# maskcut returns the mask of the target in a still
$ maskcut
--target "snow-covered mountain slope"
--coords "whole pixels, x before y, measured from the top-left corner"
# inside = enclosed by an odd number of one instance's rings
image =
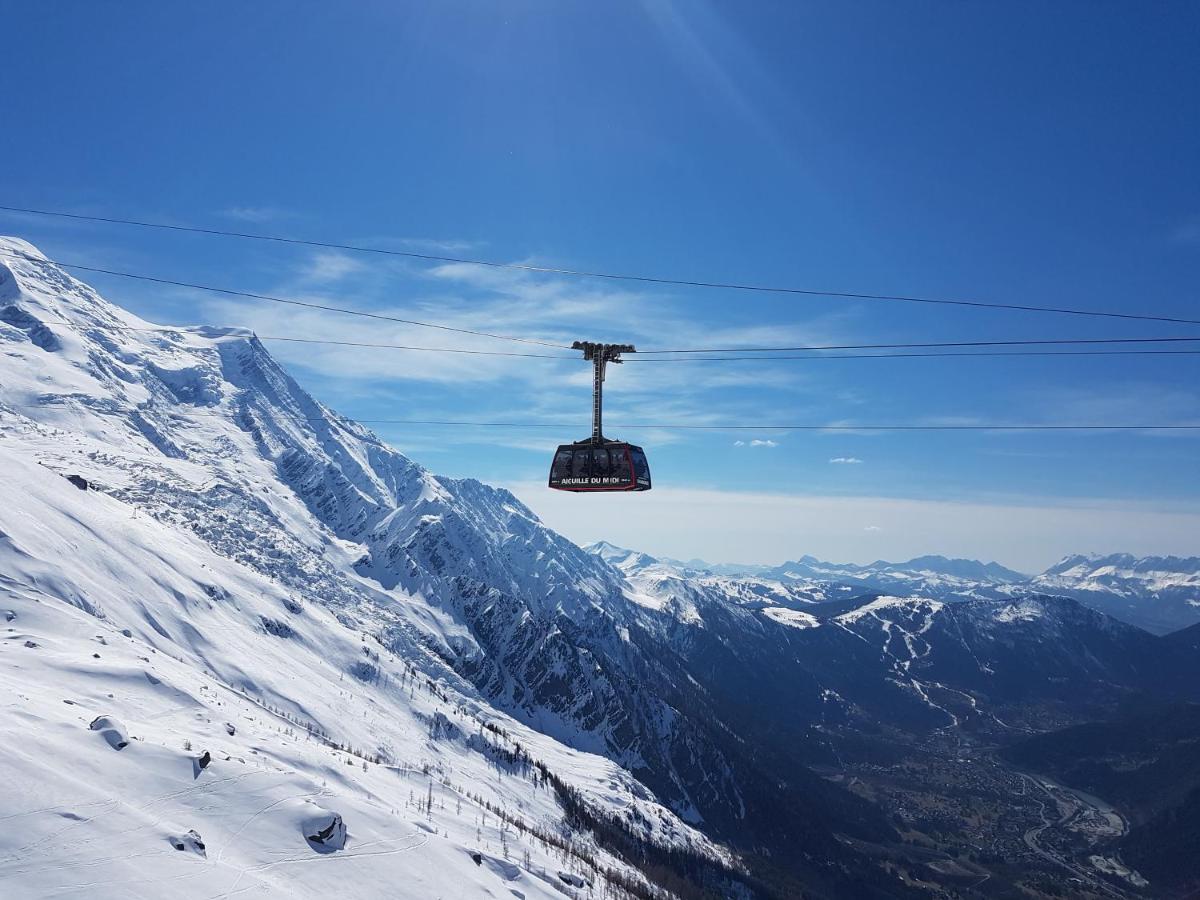
[[[826,563],[807,555],[798,560],[784,563],[760,575],[782,581],[831,582],[849,586],[861,591],[874,591],[905,596],[919,596],[941,598],[993,597],[1007,585],[1024,581],[1026,576],[992,562],[984,563],[976,560],[952,559],[940,556],[922,556],[899,564],[881,560],[865,565]]]
[[[767,573],[778,577],[818,577],[870,581],[881,584],[892,578],[899,583],[925,583],[933,587],[961,584],[1005,584],[1024,580],[1026,576],[993,562],[984,563],[976,560],[955,559],[934,555],[927,555],[899,563],[894,563],[881,560],[865,565],[826,563],[807,555],[794,562],[786,562]]]
[[[104,493],[79,491],[65,479],[2,446],[3,612],[7,622],[0,658],[6,714],[3,718],[4,828],[0,833],[0,894],[34,898],[90,890],[92,896],[207,897],[250,891],[282,896],[500,896],[517,889],[527,897],[563,896],[559,871],[602,882],[586,857],[627,870],[563,827],[556,797],[500,755],[518,740],[531,755],[602,802],[620,805],[685,840],[696,839],[625,773],[606,760],[572,752],[497,715],[473,699],[426,682],[429,676],[343,624],[319,603],[299,603],[287,588],[213,552],[188,532],[168,529]],[[328,851],[304,840],[303,819],[320,808],[341,814],[350,838],[332,866],[315,865]],[[115,717],[133,738],[118,752],[87,726],[98,716]],[[199,834],[205,852],[171,845],[192,830]],[[580,842],[581,854],[564,857],[556,842]],[[484,729],[485,722],[504,727],[512,739]],[[201,770],[196,762],[207,751],[213,761]],[[432,792],[433,808],[417,807]]]
[[[920,598],[879,597],[833,618],[828,624],[837,624],[874,643],[879,643],[901,677],[927,705],[943,709],[946,724],[958,725],[965,716],[1001,717],[1009,724],[1035,724],[1039,715],[1066,705],[1077,715],[1083,710],[1105,708],[1123,695],[1144,692],[1158,696],[1196,696],[1199,689],[1193,682],[1200,673],[1200,656],[1062,597],[1029,595],[1018,599],[945,602]]]
[[[804,617],[782,615],[788,610],[797,611],[809,604],[849,598],[860,591],[854,586],[814,579],[810,580],[796,578],[780,579],[743,572],[732,575],[715,573],[711,568],[693,568],[688,564],[654,558],[646,554],[618,547],[606,542],[599,542],[583,548],[612,565],[624,575],[629,595],[639,606],[663,612],[681,621],[696,623],[703,621],[699,609],[716,604],[730,604],[774,614],[777,619],[800,622]]]
[[[601,541],[583,547],[585,551],[597,556],[625,572],[636,571],[637,569],[659,564],[659,560],[644,553],[622,548],[605,541]]]
[[[994,563],[927,555],[900,563],[879,561],[866,565],[827,563],[810,556],[776,566],[713,565],[696,559],[688,563],[662,560],[608,544],[587,547],[631,576],[638,576],[653,567],[667,568],[691,580],[713,577],[727,578],[730,594],[739,594],[738,581],[776,586],[816,598],[869,592],[954,600],[978,598],[999,599],[1037,594],[1055,594],[1070,597],[1128,623],[1159,635],[1200,622],[1200,557],[1135,557],[1129,554],[1069,556],[1033,578]]]
[[[273,360],[258,341],[245,333],[203,329],[156,332],[99,330],[91,325],[150,328],[47,265],[20,261],[9,265],[23,285],[17,304],[5,307],[4,321],[25,323],[6,332],[11,344],[1,397],[27,445],[34,445],[47,464],[70,464],[106,491],[167,523],[188,527],[222,552],[251,564],[301,593],[319,592],[323,603],[341,606],[349,620],[357,616],[365,595],[374,598],[383,618],[372,624],[391,647],[417,640],[509,699],[514,709],[539,717],[539,725],[606,749],[609,739],[603,719],[617,701],[593,684],[594,704],[581,709],[579,694],[557,696],[557,687],[512,670],[532,660],[511,650],[522,639],[507,630],[525,620],[552,623],[559,618],[615,633],[626,612],[619,578],[605,565],[548,529],[509,493],[473,481],[438,478],[399,454],[366,431],[313,401]],[[593,669],[592,662],[577,656],[559,663],[583,670]],[[45,348],[29,335],[46,335]]]
[[[866,729],[883,720],[913,731],[965,725],[1007,729],[997,723],[1020,719],[1024,728],[1055,721],[1065,706],[1094,711],[1138,691],[1173,694],[1200,675],[1200,656],[1183,650],[1183,643],[1161,640],[1065,598],[1048,596],[1010,584],[965,583],[953,575],[957,591],[921,595],[904,579],[902,595],[880,594],[877,586],[804,579],[795,570],[783,576],[719,576],[646,559],[610,546],[603,552],[626,576],[634,602],[669,616],[679,625],[672,639],[689,661],[689,669],[709,693],[741,706],[747,716],[738,726],[767,743],[779,734],[819,755],[807,728],[836,722]],[[778,709],[790,710],[790,722],[780,722]],[[926,575],[912,573],[917,584],[926,584]],[[963,575],[976,563],[965,567],[951,561]],[[809,559],[809,571],[825,565]]]
[[[435,741],[461,740],[471,762],[458,764],[455,784],[477,781],[478,761],[515,758],[527,791],[555,787],[552,807],[575,841],[597,833],[631,860],[727,891],[732,881],[752,882],[710,838],[732,843],[753,868],[766,866],[773,889],[755,888],[762,896],[825,895],[892,876],[835,836],[890,840],[891,828],[874,806],[805,770],[799,749],[780,745],[767,754],[729,723],[740,711],[704,689],[690,673],[687,649],[675,644],[677,618],[645,604],[621,571],[551,532],[509,493],[473,481],[438,478],[311,398],[279,367],[253,335],[232,329],[155,327],[112,305],[21,242],[5,241],[0,301],[0,445],[13,460],[15,500],[0,507],[2,596],[60,604],[121,629],[218,684],[245,691],[250,703],[270,704],[343,742],[397,763],[422,757],[409,738],[430,732]],[[158,708],[137,697],[130,708],[87,711],[124,718],[135,737]],[[403,685],[433,683],[441,709],[409,711]],[[513,740],[500,752],[469,737],[479,719],[499,724]],[[22,491],[30,472],[51,480],[60,496]],[[100,783],[96,790],[144,803],[119,785]],[[48,632],[26,637],[33,653],[56,639]],[[140,550],[181,543],[182,549],[163,558]],[[31,727],[40,731],[56,718],[41,708]],[[461,706],[472,721],[457,725],[451,711]],[[89,523],[85,533],[66,537],[77,520]],[[100,522],[84,516],[82,509],[108,511]],[[799,844],[809,849],[801,856],[781,854]],[[204,577],[180,560],[197,558]],[[546,765],[531,769],[522,753]],[[47,671],[48,685],[67,679]]]
[[[584,548],[612,563],[626,573],[634,573],[653,565],[666,566],[690,577],[710,576],[805,586],[813,590],[823,588],[827,591],[836,584],[835,593],[876,591],[931,596],[991,596],[995,587],[1024,582],[1028,577],[995,563],[935,556],[919,557],[904,563],[893,563],[880,560],[867,565],[829,563],[808,556],[776,566],[721,564],[711,564],[698,559],[683,563],[672,560],[662,560],[603,542]]]
[[[246,332],[208,328],[155,330],[49,264],[27,243],[5,239],[0,269],[0,603],[8,620],[0,671],[9,701],[3,723],[4,832],[0,844],[0,894],[36,897],[88,882],[127,896],[213,896],[252,889],[297,894],[295,871],[304,871],[303,896],[331,894],[412,896],[537,896],[582,890],[581,882],[640,877],[563,823],[564,790],[636,839],[722,864],[730,857],[660,804],[624,767],[576,747],[610,750],[629,699],[607,688],[584,647],[544,639],[562,621],[613,635],[634,611],[611,568],[550,531],[507,492],[434,476],[305,394]],[[300,834],[309,799],[342,815],[351,839],[327,871],[313,863],[328,858]],[[117,752],[87,727],[98,716],[115,716],[135,739]],[[522,657],[523,670],[493,650],[503,638],[556,656],[533,676],[537,652]],[[174,849],[167,838],[200,833],[208,856]],[[641,714],[669,720],[667,705],[646,695]],[[573,749],[523,723],[535,721],[576,743]],[[588,691],[568,690],[571,671],[592,676]],[[193,772],[191,759],[209,749],[213,764]],[[432,784],[434,810],[416,809]]]
[[[997,563],[930,555],[915,558],[906,562],[896,563],[879,560],[866,565],[847,563],[831,563],[806,555],[794,561],[785,562],[777,566],[757,565],[715,564],[696,559],[685,563],[673,560],[657,560],[680,569],[732,576],[749,575],[781,579],[792,578],[855,581],[896,576],[910,581],[919,574],[931,579],[942,578],[964,583],[1001,584],[1023,581],[1028,577]],[[627,557],[635,552],[603,542],[584,548],[610,559]]]
[[[1200,657],[1194,642],[1158,637],[1083,606],[1069,598],[1032,595],[1006,600],[975,599],[956,601],[884,595],[814,603],[799,609],[780,607],[755,608],[713,600],[697,604],[694,618],[678,641],[695,676],[708,691],[741,711],[740,729],[766,747],[779,740],[804,748],[810,763],[822,762],[831,728],[868,735],[882,723],[914,735],[954,728],[991,732],[999,737],[1102,715],[1123,700],[1139,696],[1200,700]]]
[[[1200,557],[1135,557],[1129,554],[1068,556],[1028,582],[1030,587],[1041,592],[1066,594],[1107,613],[1156,633],[1165,633],[1200,622]]]

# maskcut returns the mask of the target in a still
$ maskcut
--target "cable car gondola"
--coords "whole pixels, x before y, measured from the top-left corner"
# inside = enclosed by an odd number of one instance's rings
[[[551,489],[578,492],[646,491],[651,489],[651,479],[647,458],[641,447],[620,441],[605,439],[602,434],[602,387],[607,362],[620,363],[620,353],[636,352],[634,346],[577,342],[572,347],[583,351],[585,359],[592,361],[594,366],[593,397],[593,432],[589,439],[559,446],[552,462],[548,484]]]

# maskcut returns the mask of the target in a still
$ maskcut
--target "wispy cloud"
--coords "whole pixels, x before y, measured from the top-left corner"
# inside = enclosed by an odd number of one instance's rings
[[[271,206],[238,205],[223,209],[220,214],[227,218],[242,222],[253,223],[265,223],[287,218],[292,214],[280,208]]]
[[[863,530],[867,532],[878,532],[882,530],[879,526],[873,525],[864,526]]]
[[[305,278],[312,281],[325,283],[340,280],[349,275],[363,271],[365,264],[361,259],[342,252],[331,251],[314,254],[304,274]]]
[[[576,421],[586,433],[591,371],[567,346],[580,337],[634,342],[640,346],[663,348],[663,335],[671,336],[671,347],[760,345],[767,341],[824,342],[844,336],[837,316],[791,326],[703,326],[687,303],[667,294],[455,263],[427,266],[401,259],[365,259],[335,251],[312,252],[279,273],[265,292],[329,306],[344,306],[448,327],[528,338],[563,346],[563,350],[387,321],[369,321],[321,310],[291,308],[281,317],[279,307],[209,297],[203,300],[208,320],[250,327],[263,337],[292,336],[320,340],[564,356],[564,360],[429,352],[282,342],[268,344],[281,361],[334,385],[336,393],[350,397],[374,384],[406,385],[397,402],[409,411],[421,406],[436,411],[427,418],[445,418],[449,408],[460,418]],[[656,446],[684,440],[679,431],[626,428],[640,422],[712,425],[766,420],[777,414],[785,393],[787,407],[801,415],[819,408],[825,397],[812,370],[785,366],[733,366],[653,362],[636,358],[610,369],[606,393],[606,422],[617,432]],[[497,437],[496,444],[525,449],[536,443],[525,436]],[[415,400],[411,385],[438,385],[443,394]],[[758,440],[751,447],[776,447],[778,440]],[[481,384],[497,386],[482,393]]]
[[[852,457],[836,457],[829,459],[829,464],[848,465],[855,465],[860,464],[863,462],[860,458]]]
[[[355,399],[386,386],[396,400],[366,406],[404,410],[395,417],[572,423],[563,439],[587,432],[591,370],[568,346],[579,338],[632,342],[642,350],[835,343],[862,336],[841,312],[791,322],[763,324],[696,317],[693,300],[658,288],[599,283],[458,263],[430,265],[395,257],[367,258],[332,250],[313,250],[277,270],[262,292],[328,306],[342,306],[429,324],[543,341],[556,346],[505,342],[479,335],[390,321],[367,320],[318,309],[288,308],[209,297],[202,300],[206,320],[251,328],[267,341],[272,352],[321,394],[348,398],[351,410],[364,406]],[[641,427],[641,423],[704,425],[828,421],[830,403],[842,389],[840,369],[788,364],[731,364],[669,361],[633,354],[623,365],[610,367],[605,394],[606,434],[659,447],[691,438],[683,431]],[[269,341],[288,336],[356,344],[379,344],[477,351],[458,353]],[[541,442],[537,435],[494,428],[491,444],[530,451]],[[739,447],[770,449],[786,440],[778,434],[756,439],[729,434]],[[481,354],[497,352],[557,356],[562,360]]]
[[[415,251],[442,255],[459,254],[474,250],[486,245],[485,242],[460,239],[414,238],[396,238],[390,240],[404,248],[411,249]]]
[[[1200,391],[1184,385],[1168,386],[1151,381],[1130,381],[1119,384],[1085,388],[1049,387],[1028,394],[1028,404],[1042,421],[1065,424],[1137,424],[1200,425]],[[1194,433],[1184,431],[1148,430],[1148,433],[1176,437],[1188,437]],[[1106,435],[1105,431],[1092,431],[1091,435]],[[1063,414],[1064,409],[1070,411],[1069,417]]]

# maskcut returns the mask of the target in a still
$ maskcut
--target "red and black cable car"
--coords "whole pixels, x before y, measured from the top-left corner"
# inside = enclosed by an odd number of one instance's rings
[[[602,434],[602,388],[607,362],[620,363],[620,353],[636,352],[634,346],[577,342],[572,347],[584,351],[584,358],[592,361],[594,366],[593,399],[593,432],[591,438],[558,447],[551,465],[548,486],[553,489],[576,492],[646,491],[651,489],[651,478],[646,454],[641,447],[620,441],[605,439]]]

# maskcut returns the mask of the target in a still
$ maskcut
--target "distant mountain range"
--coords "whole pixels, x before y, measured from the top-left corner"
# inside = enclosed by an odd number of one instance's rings
[[[1168,632],[1200,622],[1200,557],[1135,557],[1129,554],[1114,554],[1106,556],[1070,556],[1031,580],[1029,586],[1040,591],[1065,594],[1115,617],[1158,633]]]
[[[696,559],[685,561],[660,559],[602,542],[586,548],[629,573],[659,566],[702,577],[720,576],[736,580],[771,581],[794,588],[802,585],[817,598],[846,591],[875,592],[940,599],[1003,598],[1033,593],[1066,596],[1158,635],[1200,623],[1200,557],[1136,557],[1126,554],[1068,556],[1042,573],[1031,577],[996,563],[931,555],[900,562],[876,561],[866,565],[829,563],[807,555],[777,566],[712,564]]]

